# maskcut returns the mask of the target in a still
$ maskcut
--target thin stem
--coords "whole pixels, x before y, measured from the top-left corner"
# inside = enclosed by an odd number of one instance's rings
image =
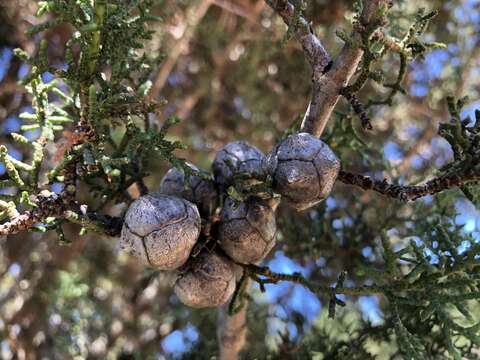
[[[390,183],[385,179],[380,181],[371,179],[371,177],[344,171],[340,171],[338,178],[343,183],[357,186],[365,190],[372,190],[386,196],[404,201],[411,201],[427,195],[432,195],[455,187],[459,187],[469,183],[474,183],[480,181],[480,169],[473,168],[456,174],[446,174],[431,180],[422,185],[414,186],[401,186]]]

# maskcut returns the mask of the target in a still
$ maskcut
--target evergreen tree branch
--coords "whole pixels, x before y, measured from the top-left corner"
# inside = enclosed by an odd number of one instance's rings
[[[38,223],[50,216],[58,216],[64,209],[62,199],[56,194],[43,194],[38,196],[35,202],[36,207],[32,210],[27,211],[22,214],[18,214],[9,221],[0,225],[0,236],[3,236],[16,233],[30,229],[37,223]]]
[[[441,280],[445,288],[445,278],[452,278],[467,271],[472,272],[480,267],[480,262],[476,260],[471,261],[465,261],[421,277],[415,268],[409,273],[403,277],[390,279],[384,284],[376,284],[347,287],[342,285],[344,280],[341,275],[336,286],[327,286],[318,284],[307,279],[299,273],[287,274],[279,273],[272,271],[267,267],[250,264],[237,264],[243,267],[249,277],[259,284],[261,292],[265,292],[265,284],[276,284],[282,281],[287,281],[299,284],[307,288],[314,293],[326,295],[330,297],[341,294],[349,296],[377,295],[384,294],[395,294],[399,295],[404,292],[409,293],[426,293],[430,292],[429,296],[425,296],[426,301],[431,295],[431,285]],[[462,299],[472,299],[480,297],[480,292],[472,291],[469,293],[463,293],[458,296],[443,297],[443,301],[450,302]],[[423,264],[419,264],[418,269],[425,270]]]
[[[381,294],[385,292],[385,287],[374,285],[367,285],[355,287],[334,286],[334,287],[319,285],[321,284],[316,284],[308,280],[299,273],[287,274],[273,272],[267,267],[259,266],[252,264],[237,264],[243,267],[249,277],[259,284],[261,292],[265,292],[265,284],[276,284],[282,281],[288,281],[299,284],[304,286],[314,293],[319,293],[331,296],[337,294],[356,296],[377,294]]]
[[[110,236],[119,236],[123,222],[122,219],[94,212],[86,211],[87,207],[84,205],[73,204],[66,201],[64,196],[53,193],[44,190],[32,203],[36,207],[21,214],[17,214],[7,222],[0,224],[0,236],[10,235],[25,231],[32,229],[35,225],[43,222],[50,217],[55,217],[58,219],[65,219],[71,222],[82,225],[86,229]]]
[[[294,36],[301,45],[308,61],[312,67],[314,75],[322,73],[329,64],[331,60],[330,56],[319,39],[314,33],[310,23],[302,16],[296,13],[297,9],[287,0],[266,0],[266,2],[273,10],[279,14],[287,25],[292,27],[294,32]]]
[[[358,186],[364,190],[372,190],[389,197],[403,201],[412,201],[424,196],[431,195],[456,187],[460,187],[467,184],[475,183],[480,181],[480,169],[474,168],[462,171],[458,173],[448,173],[433,179],[422,185],[412,186],[414,185],[406,186],[396,185],[388,182],[386,179],[382,180],[375,180],[368,176],[342,171],[341,170],[337,179],[346,184]]]
[[[310,63],[313,71],[312,78],[313,83],[312,96],[301,126],[301,131],[308,132],[318,137],[322,134],[325,127],[341,94],[341,90],[346,86],[356,70],[362,58],[364,51],[360,45],[362,38],[362,33],[367,32],[371,33],[375,28],[381,24],[380,20],[387,8],[391,6],[390,0],[367,0],[359,17],[358,22],[350,36],[351,40],[347,42],[337,58],[332,63],[330,56],[313,32],[308,22],[301,16],[295,19],[296,13],[295,7],[287,0],[266,0],[267,4],[275,10],[284,20],[287,25],[292,26],[296,20],[295,35],[297,40],[301,43],[307,59]],[[363,121],[368,129],[368,122],[362,114]]]

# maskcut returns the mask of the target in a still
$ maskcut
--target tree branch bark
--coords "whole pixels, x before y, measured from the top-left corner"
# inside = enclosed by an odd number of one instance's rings
[[[380,181],[374,180],[368,176],[342,171],[341,170],[337,179],[346,184],[355,185],[365,190],[372,190],[386,196],[404,201],[411,201],[427,195],[432,195],[455,187],[459,187],[471,183],[475,183],[480,181],[480,173],[479,169],[473,169],[456,174],[446,174],[431,180],[422,185],[414,186],[402,186],[388,183],[386,179]]]
[[[361,33],[371,25],[377,17],[381,6],[390,6],[389,0],[367,0],[359,18],[359,22],[351,34],[352,41],[344,45],[339,55],[332,63],[330,56],[314,33],[309,24],[304,18],[300,17],[295,36],[302,45],[305,55],[312,67],[312,79],[313,83],[311,99],[301,125],[301,131],[308,132],[317,137],[321,136],[339,98],[341,90],[346,86],[356,70],[364,52],[357,44],[361,44]],[[286,0],[265,0],[283,19],[287,25],[291,25],[294,19],[295,7]]]
[[[228,313],[228,303],[219,308],[217,314],[218,314],[217,325],[217,338],[219,346],[219,360],[235,360],[239,358],[239,354],[243,348],[246,342],[247,324],[247,311],[248,303],[237,313],[231,316]]]
[[[73,223],[77,223],[91,230],[110,236],[119,236],[123,223],[123,219],[99,213],[88,211],[86,206],[75,203],[68,203],[63,197],[53,193],[48,194],[40,194],[34,202],[38,207],[18,215],[6,222],[0,225],[0,236],[4,236],[18,233],[22,231],[27,231],[36,224],[40,223],[50,216],[65,219]]]

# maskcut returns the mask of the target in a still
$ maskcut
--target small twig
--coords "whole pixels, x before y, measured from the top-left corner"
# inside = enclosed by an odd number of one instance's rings
[[[399,53],[400,59],[400,64],[397,77],[394,83],[388,84],[383,84],[384,87],[391,89],[390,93],[385,99],[381,100],[373,100],[371,98],[366,106],[367,109],[372,106],[387,105],[391,105],[395,96],[399,92],[405,94],[405,91],[401,85],[405,77],[407,70],[407,57],[404,53]]]
[[[120,234],[123,224],[123,220],[120,218],[94,212],[87,210],[87,206],[83,205],[75,209],[69,209],[63,212],[60,217],[61,217],[73,223],[81,225],[85,229],[93,231],[100,234],[103,234],[114,237]]]
[[[37,200],[35,202],[37,207],[30,211],[27,211],[15,217],[9,221],[0,225],[0,236],[3,236],[11,234],[15,234],[22,231],[30,229],[35,224],[40,222],[47,217],[61,214],[64,210],[64,204],[61,198],[55,194],[51,194],[47,196],[42,195],[37,196]]]
[[[469,170],[461,172],[457,174],[446,174],[431,180],[422,185],[412,186],[402,186],[389,183],[386,179],[382,180],[373,180],[371,177],[344,171],[340,171],[338,178],[343,183],[357,186],[365,190],[372,190],[386,196],[404,201],[412,201],[427,195],[432,195],[443,191],[449,189],[462,186],[468,183],[480,182],[480,170],[474,168]]]
[[[361,121],[362,127],[365,130],[372,130],[373,128],[371,121],[364,106],[355,94],[347,92],[342,92],[342,94],[352,107],[355,113],[357,114]]]
[[[329,305],[328,310],[328,316],[330,319],[334,319],[336,314],[336,306],[338,305],[344,307],[346,306],[345,302],[337,298],[335,293],[332,293],[330,297]],[[345,279],[346,279],[346,272],[342,271],[339,276],[335,289],[341,287],[343,287]]]
[[[277,273],[272,271],[267,267],[263,267],[250,264],[237,264],[243,267],[248,277],[257,282],[261,288],[266,284],[275,284],[281,281],[288,281],[299,284],[304,286],[314,293],[326,296],[330,299],[335,298],[336,305],[344,306],[344,302],[334,296],[340,294],[348,296],[356,296],[373,295],[415,292],[430,292],[428,285],[431,281],[436,281],[446,276],[453,276],[463,271],[472,271],[480,266],[479,262],[475,261],[472,263],[465,262],[455,268],[450,268],[428,275],[422,277],[412,282],[407,278],[390,281],[382,285],[364,285],[353,287],[343,287],[344,275],[340,274],[339,279],[336,286],[326,286],[315,283],[307,279],[299,273],[287,274]],[[472,297],[474,296],[472,291]]]
[[[49,217],[55,216],[59,219],[65,219],[71,222],[79,224],[88,229],[110,236],[115,236],[119,235],[123,224],[123,219],[84,210],[87,206],[80,206],[76,204],[66,203],[64,198],[54,193],[39,194],[34,202],[36,206],[33,210],[27,211],[14,217],[10,221],[0,224],[0,236],[15,234],[19,232],[31,229],[34,225],[42,222]]]
[[[298,22],[294,35],[297,40],[302,46],[304,52],[314,72],[314,76],[319,73],[321,73],[330,62],[331,58],[316,35],[314,34],[309,22],[304,17],[300,16]],[[266,0],[266,3],[275,11],[279,14],[287,25],[291,25],[295,15],[295,8],[288,0]]]
[[[281,281],[288,281],[303,285],[313,292],[330,296],[337,294],[351,295],[353,296],[379,294],[383,294],[387,288],[383,286],[373,285],[367,285],[355,287],[348,287],[340,286],[332,287],[316,284],[306,279],[299,273],[287,274],[277,273],[272,271],[267,267],[263,267],[250,264],[237,264],[243,267],[249,277],[260,285],[261,288],[268,284],[275,284]],[[393,284],[388,286],[391,287],[396,284]]]

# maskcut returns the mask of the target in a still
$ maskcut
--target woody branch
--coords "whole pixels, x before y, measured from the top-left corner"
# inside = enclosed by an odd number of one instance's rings
[[[433,179],[421,185],[413,186],[403,186],[390,183],[385,179],[381,180],[375,180],[368,176],[347,172],[341,170],[337,179],[346,184],[358,186],[364,190],[372,190],[386,196],[404,201],[411,201],[427,195],[431,195],[456,187],[460,187],[467,184],[476,183],[480,182],[480,168],[477,166],[459,173],[448,173]]]
[[[354,74],[362,58],[364,51],[361,47],[353,45],[361,43],[362,32],[380,25],[378,15],[382,6],[390,7],[390,1],[384,0],[370,0],[364,2],[364,6],[358,21],[351,34],[352,42],[345,44],[337,58],[333,60],[313,31],[307,20],[300,15],[299,22],[295,30],[295,37],[301,44],[306,57],[312,67],[312,92],[311,99],[301,125],[301,131],[308,132],[315,136],[320,137],[341,95],[342,89],[347,85]],[[266,0],[267,4],[282,17],[286,25],[291,25],[295,15],[295,8],[288,0]],[[356,101],[356,97],[351,95],[347,98],[351,103]]]

